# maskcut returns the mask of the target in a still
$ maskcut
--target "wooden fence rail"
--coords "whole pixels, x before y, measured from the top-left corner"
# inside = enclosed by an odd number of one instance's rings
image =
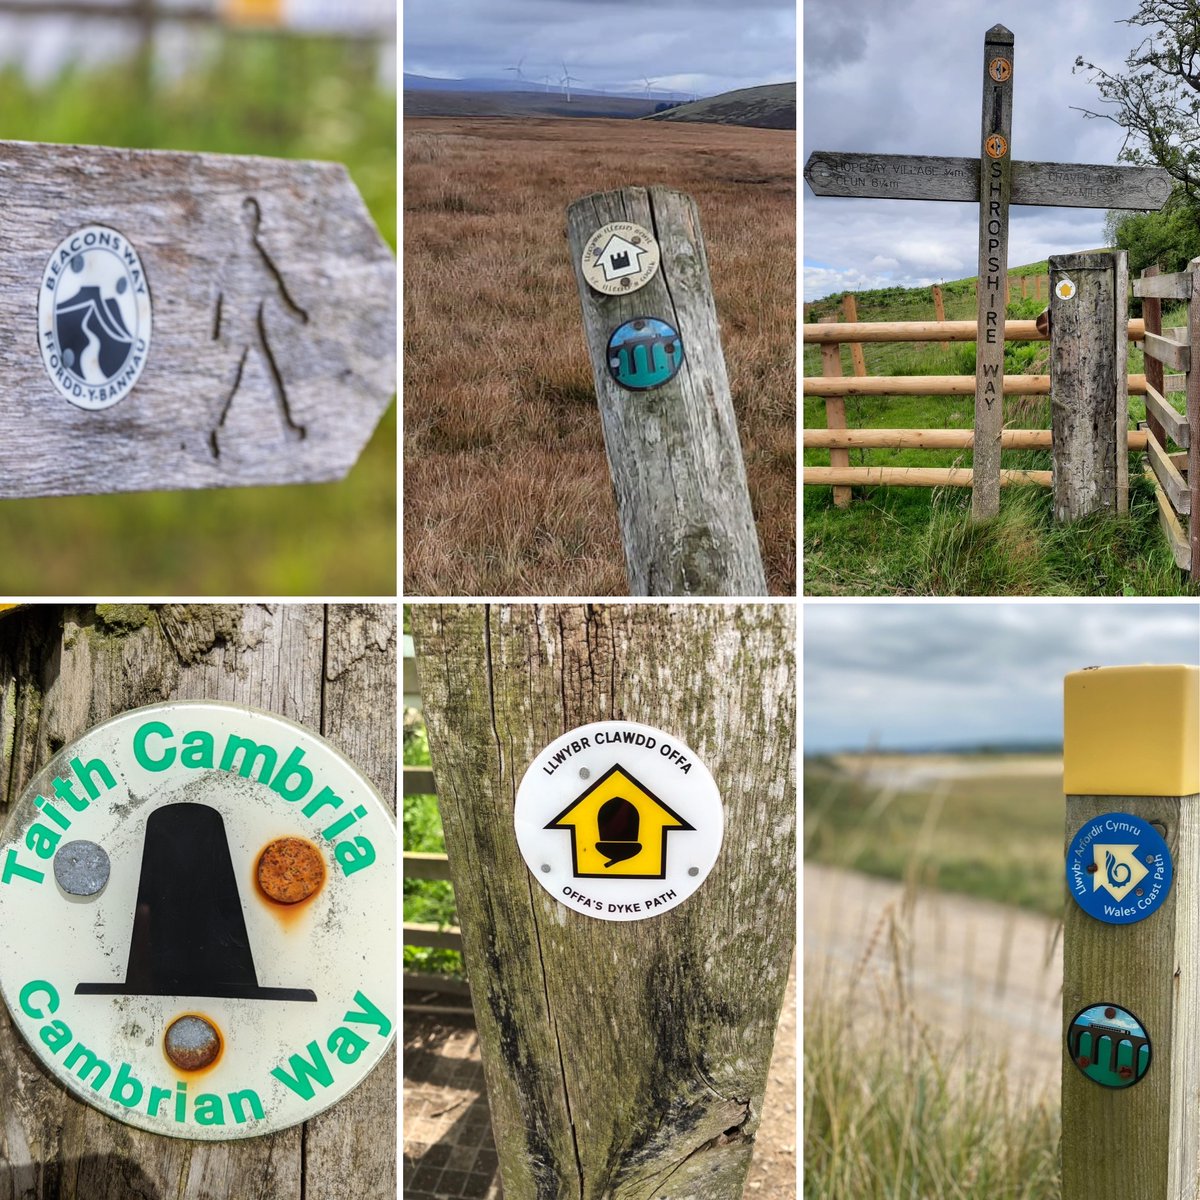
[[[1133,284],[1134,295],[1142,297],[1146,332],[1143,343],[1146,360],[1147,476],[1153,483],[1162,527],[1177,566],[1189,573],[1192,582],[1200,582],[1200,370],[1192,362],[1191,349],[1200,343],[1200,258],[1183,271],[1164,275],[1155,266],[1146,270]],[[1181,329],[1163,331],[1161,324],[1161,302],[1164,298],[1188,301],[1188,323]],[[1182,388],[1186,396],[1186,412],[1182,415],[1165,398],[1168,391]],[[1165,376],[1166,365],[1185,372],[1183,376]],[[1176,454],[1168,453],[1171,442],[1180,449]]]

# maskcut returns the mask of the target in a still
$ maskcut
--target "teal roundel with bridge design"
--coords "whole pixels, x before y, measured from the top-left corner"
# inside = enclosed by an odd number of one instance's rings
[[[1132,1086],[1144,1076],[1150,1067],[1152,1052],[1151,1040],[1146,1029],[1131,1012],[1114,1004],[1093,1004],[1076,1014],[1067,1028],[1067,1051],[1073,1062],[1085,1076],[1101,1086],[1116,1089]]]
[[[607,349],[608,373],[621,388],[637,391],[652,389],[668,382],[676,375],[684,359],[682,341],[678,331],[665,321],[652,317],[638,317],[623,323],[611,334]]]

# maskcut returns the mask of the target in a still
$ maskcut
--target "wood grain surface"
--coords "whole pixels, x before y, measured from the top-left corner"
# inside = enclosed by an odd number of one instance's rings
[[[428,729],[506,1196],[523,1200],[740,1200],[757,1127],[775,1030],[795,939],[795,687],[792,613],[787,606],[665,605],[613,606],[414,606],[413,621]],[[657,726],[686,742],[714,774],[725,810],[725,843],[710,875],[690,899],[660,917],[626,922],[601,921],[565,908],[533,882],[516,843],[513,819],[516,786],[536,753],[568,729],[603,719],[631,719]]]
[[[598,193],[573,202],[568,211],[568,233],[625,552],[631,595],[763,596],[767,591],[712,292],[708,260],[695,201],[681,192],[655,186]],[[588,238],[603,225],[626,220],[652,230],[661,252],[660,269],[648,283],[633,293],[609,296],[589,288],[582,271],[582,254]],[[685,361],[668,383],[643,392],[619,387],[609,373],[607,347],[611,335],[621,324],[639,317],[656,317],[671,324],[681,335]]]
[[[5,250],[0,257],[0,498],[335,480],[349,471],[395,393],[395,262],[343,166],[331,163],[0,142],[0,224]],[[136,249],[144,266],[153,305],[153,331],[144,373],[129,393],[105,410],[85,411],[59,395],[46,372],[38,342],[38,298],[49,257],[64,238],[93,223],[115,229]]]
[[[0,822],[20,797],[25,785],[56,751],[96,724],[135,706],[177,699],[230,701],[274,712],[319,732],[356,764],[394,808],[396,776],[395,738],[396,623],[393,605],[289,605],[31,606],[5,618],[0,628],[0,731],[5,752],[0,763]],[[395,1195],[396,1060],[394,1047],[360,1086],[319,1117],[281,1133],[233,1142],[206,1143],[159,1136],[121,1124],[78,1101],[49,1076],[0,1009],[0,1200],[302,1200],[388,1200]]]

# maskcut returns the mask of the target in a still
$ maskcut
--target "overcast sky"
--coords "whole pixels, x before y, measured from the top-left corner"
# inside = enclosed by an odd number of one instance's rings
[[[522,62],[522,73],[539,84],[547,73],[557,82],[564,61],[581,86],[640,91],[645,77],[656,81],[656,91],[708,95],[743,87],[796,80],[796,0],[658,0],[653,4],[635,0],[405,0],[403,7],[404,71],[441,77],[505,77],[505,68]]]
[[[803,160],[812,150],[978,156],[984,33],[998,21],[1014,32],[1012,152],[1015,159],[1114,164],[1124,135],[1110,120],[1085,120],[1072,106],[1097,108],[1098,94],[1085,73],[1071,74],[1076,55],[1116,71],[1145,31],[1116,22],[1137,10],[1137,0],[1012,0],[1000,5],[981,5],[975,0],[805,0],[803,55]],[[918,286],[977,274],[978,208],[972,204],[894,200],[815,198],[804,184],[804,300],[843,290],[895,285]],[[1011,209],[1009,264],[1013,266],[1103,245],[1103,210],[1020,207]]]
[[[1065,673],[1085,667],[1149,663],[1197,664],[1200,659],[1200,609],[1195,604],[1055,603],[944,604],[925,601],[860,604],[806,604],[804,612],[804,748],[806,754],[880,746],[898,748],[1003,741],[1058,741],[1062,734],[1062,683]]]

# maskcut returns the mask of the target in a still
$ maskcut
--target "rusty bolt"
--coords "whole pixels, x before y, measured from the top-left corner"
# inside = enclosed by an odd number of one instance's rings
[[[325,866],[320,851],[311,842],[295,837],[285,837],[274,840],[265,847],[258,860],[257,877],[259,887],[268,898],[282,904],[294,904],[310,898],[323,884],[325,877]]]
[[[193,1015],[185,1015],[174,1020],[167,1030],[164,1040],[164,1050],[169,1060],[178,1068],[185,1071],[198,1071],[212,1064],[219,1056],[222,1045],[221,1038],[215,1026],[205,1018]]]
[[[1080,1068],[1085,1069],[1092,1064],[1089,1057],[1085,1056],[1081,1056],[1076,1060]]]
[[[1140,888],[1135,889],[1135,894],[1138,896],[1144,896],[1144,889]]]
[[[1106,1007],[1104,1013],[1106,1018],[1111,1019],[1116,1016],[1116,1012],[1115,1008],[1111,1007]]]
[[[1134,1072],[1132,1068],[1128,1066],[1121,1066],[1118,1071],[1119,1076],[1123,1079],[1128,1079],[1132,1077]]]
[[[1145,861],[1149,864],[1154,864],[1156,860],[1155,855],[1151,854],[1147,855]]]
[[[1087,865],[1086,870],[1088,874],[1095,873],[1098,869],[1097,864],[1093,863]]]

